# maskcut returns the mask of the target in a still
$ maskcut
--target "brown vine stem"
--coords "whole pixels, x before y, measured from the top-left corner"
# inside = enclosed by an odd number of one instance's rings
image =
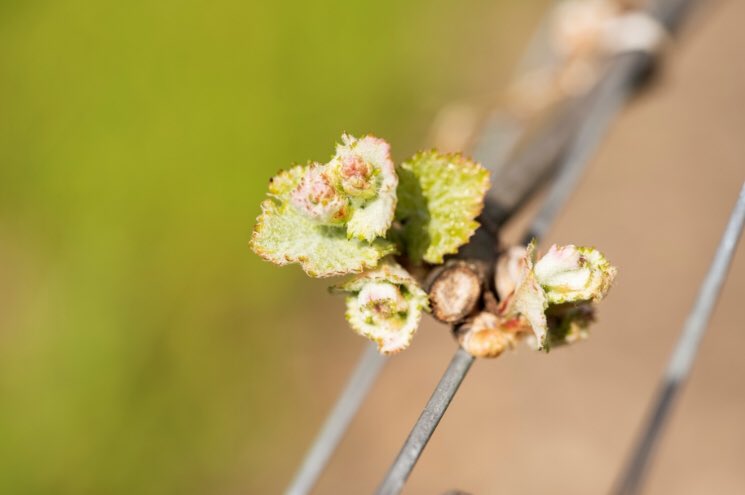
[[[437,275],[429,288],[429,295],[432,313],[434,318],[444,323],[453,324],[460,322],[475,310],[482,292],[482,280],[486,279],[481,273],[483,268],[460,261],[454,261],[446,265]]]

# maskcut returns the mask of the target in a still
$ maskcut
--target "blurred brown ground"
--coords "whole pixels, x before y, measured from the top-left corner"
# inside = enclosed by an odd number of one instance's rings
[[[494,361],[477,361],[409,480],[405,493],[438,494],[455,487],[475,494],[574,494],[607,493],[635,439],[668,356],[704,276],[745,175],[745,1],[717,2],[697,11],[671,53],[661,80],[626,110],[597,154],[577,191],[545,242],[595,244],[620,268],[617,283],[603,306],[590,341],[543,356],[522,348]],[[745,243],[741,243],[689,384],[682,393],[648,478],[646,494],[745,493],[745,360],[741,356],[745,343]],[[379,483],[456,348],[446,328],[427,320],[410,350],[391,359],[319,484],[317,493],[369,493]],[[295,445],[281,456],[285,471],[268,474],[267,485],[277,486],[276,476],[289,478],[365,343],[349,335],[330,344],[339,348],[310,352],[295,370],[297,384],[314,384],[314,398],[307,404],[308,395],[297,399],[299,421]],[[332,311],[317,324],[345,325]]]

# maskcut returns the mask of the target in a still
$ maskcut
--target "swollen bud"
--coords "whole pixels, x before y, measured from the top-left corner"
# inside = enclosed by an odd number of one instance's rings
[[[338,167],[338,173],[341,188],[347,195],[364,199],[371,199],[377,195],[373,166],[364,160],[361,156],[353,155],[349,155],[339,159]]]
[[[336,153],[328,165],[330,172],[341,190],[349,199],[351,208],[347,224],[347,235],[351,238],[356,238],[368,241],[384,236],[392,224],[397,201],[396,191],[398,184],[398,178],[390,153],[390,145],[384,140],[370,135],[358,139],[344,133],[341,144],[337,145]]]
[[[502,354],[505,350],[513,348],[518,340],[518,334],[510,331],[503,327],[503,320],[499,317],[487,312],[481,312],[474,318],[460,327],[456,333],[460,346],[470,354],[476,357],[489,358],[495,358]]]

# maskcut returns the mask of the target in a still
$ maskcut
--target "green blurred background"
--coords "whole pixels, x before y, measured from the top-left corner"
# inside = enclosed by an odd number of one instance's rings
[[[325,282],[307,281],[296,267],[280,269],[260,261],[246,246],[269,177],[279,168],[309,159],[326,160],[342,131],[376,134],[391,140],[397,160],[426,144],[429,125],[438,109],[454,99],[490,103],[547,2],[388,0],[369,2],[56,1],[3,1],[0,8],[0,494],[83,493],[109,494],[272,493],[283,487],[317,421],[305,421],[298,406],[313,400],[313,384],[302,380],[307,353],[333,353],[338,339],[355,339],[343,326],[341,303],[325,295]],[[337,366],[340,376],[350,367],[358,347]],[[332,319],[317,316],[327,307]]]

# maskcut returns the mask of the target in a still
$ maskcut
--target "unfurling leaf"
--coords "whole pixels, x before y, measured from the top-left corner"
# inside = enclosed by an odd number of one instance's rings
[[[484,196],[489,186],[488,171],[480,165],[457,154],[442,154],[435,151],[420,152],[399,167],[398,206],[395,217],[402,225],[401,235],[409,258],[414,262],[442,263],[444,255],[454,253],[469,240],[479,225],[475,220],[483,208]]]
[[[384,354],[396,353],[408,347],[418,327],[423,310],[428,310],[428,302],[427,295],[407,272],[395,262],[387,259],[377,269],[363,273],[332,289],[336,292],[349,293],[346,302],[347,308],[346,317],[355,332],[377,343],[379,351]]]
[[[253,250],[264,259],[280,265],[299,262],[305,272],[314,277],[325,277],[359,272],[375,267],[382,257],[395,251],[393,244],[380,238],[371,243],[355,239],[348,239],[344,223],[336,225],[332,221],[339,210],[335,198],[326,187],[323,166],[312,164],[296,166],[288,171],[281,172],[270,182],[268,199],[264,200],[261,206],[262,211],[257,221],[250,244]]]
[[[587,329],[594,318],[592,302],[600,301],[606,294],[616,275],[616,270],[599,251],[591,248],[577,247],[572,245],[562,246],[553,245],[545,256],[535,263],[535,246],[532,241],[521,256],[519,249],[508,250],[503,262],[498,265],[496,277],[498,293],[502,299],[499,316],[505,321],[511,321],[519,327],[521,322],[531,330],[534,336],[530,341],[535,348],[547,350],[555,346],[571,343],[587,337]]]
[[[616,270],[605,258],[600,252],[592,248],[578,247],[571,245],[562,246],[552,245],[548,252],[535,265],[535,274],[537,279],[546,292],[547,297],[550,303],[555,304],[592,300],[599,301],[605,296],[616,274]]]
[[[336,154],[328,165],[331,172],[336,179],[341,192],[348,197],[351,211],[347,226],[348,236],[370,241],[378,237],[384,237],[393,221],[396,204],[398,180],[393,162],[390,155],[390,146],[386,141],[372,136],[368,136],[358,139],[344,133],[341,144],[337,146]]]

